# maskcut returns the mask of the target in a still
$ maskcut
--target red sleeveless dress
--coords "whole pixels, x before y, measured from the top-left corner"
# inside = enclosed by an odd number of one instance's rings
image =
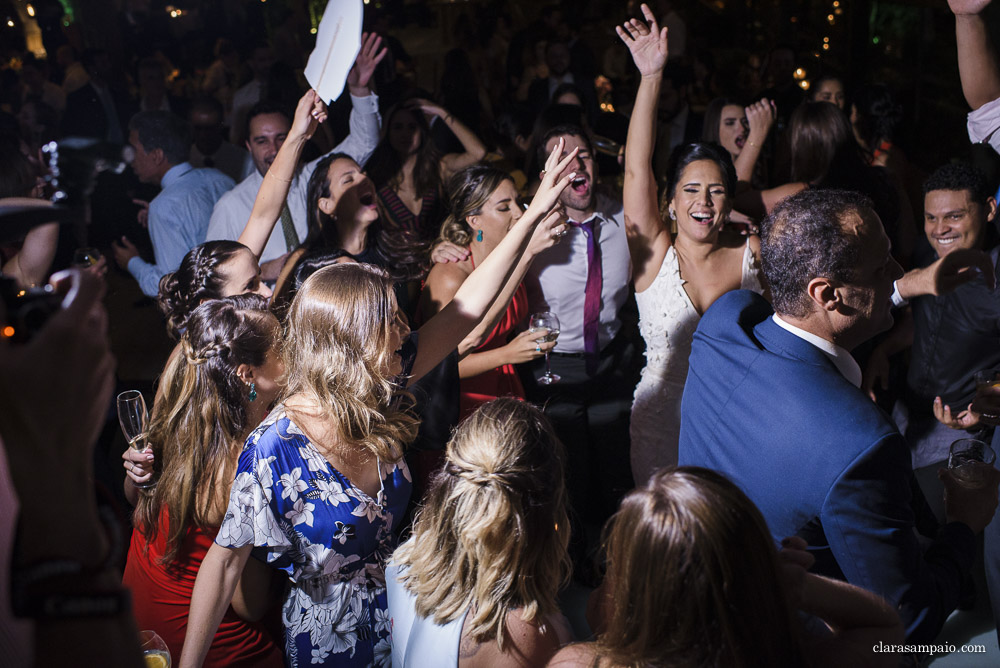
[[[460,382],[460,418],[464,419],[480,405],[499,397],[513,397],[524,399],[525,393],[515,368],[513,364],[506,364],[471,378],[463,378]],[[527,318],[529,309],[527,292],[522,282],[516,290],[504,314],[487,338],[473,353],[478,353],[505,346],[516,331],[516,326]]]
[[[189,528],[178,553],[178,558],[169,567],[159,562],[166,549],[167,522],[166,513],[162,511],[156,539],[146,550],[147,541],[139,530],[133,531],[122,583],[132,591],[133,611],[139,630],[153,630],[165,640],[175,664],[179,660],[185,635],[191,596],[199,567],[214,539],[217,529],[206,531],[193,527]],[[256,623],[244,622],[229,606],[220,625],[205,661],[204,667],[283,668],[284,662],[280,642],[281,626],[280,619],[275,620],[278,636],[271,632],[266,624],[268,617]]]

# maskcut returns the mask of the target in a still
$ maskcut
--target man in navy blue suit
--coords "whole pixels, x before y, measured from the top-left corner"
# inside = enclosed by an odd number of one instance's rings
[[[891,308],[896,289],[906,297],[902,270],[890,254],[890,243],[867,198],[845,191],[807,190],[782,202],[762,225],[760,254],[775,308],[753,293],[742,291],[725,294],[706,312],[695,335],[682,407],[679,464],[704,466],[721,472],[736,482],[761,509],[775,538],[799,534],[815,551],[817,571],[869,589],[897,604],[910,641],[932,640],[958,602],[961,582],[972,566],[976,536],[990,520],[997,505],[998,473],[985,488],[967,489],[945,476],[947,523],[927,550],[922,550],[915,535],[910,482],[912,476],[909,449],[891,419],[860,391],[861,371],[849,351],[892,324]]]

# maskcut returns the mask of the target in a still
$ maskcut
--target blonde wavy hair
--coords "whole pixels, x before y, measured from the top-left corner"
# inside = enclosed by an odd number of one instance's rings
[[[570,569],[567,551],[569,532],[563,476],[563,448],[542,411],[516,399],[498,399],[481,406],[458,427],[447,447],[445,467],[435,478],[424,505],[414,521],[412,538],[397,549],[393,558],[401,567],[403,585],[416,597],[416,613],[443,625],[459,618],[471,607],[465,627],[478,644],[495,639],[503,652],[507,614],[522,607],[522,619],[535,624],[558,611],[557,592],[568,578]]]
[[[303,283],[291,304],[286,321],[285,341],[282,350],[286,371],[285,398],[299,394],[321,406],[321,415],[335,426],[333,435],[343,443],[365,449],[385,461],[397,462],[402,456],[403,446],[415,438],[419,420],[408,410],[412,402],[409,394],[399,389],[390,371],[396,350],[389,349],[390,336],[397,318],[392,279],[380,269],[367,264],[346,263],[331,265],[320,269]]]
[[[449,199],[449,214],[441,226],[440,239],[466,248],[472,242],[473,232],[467,221],[468,216],[478,215],[491,196],[504,181],[514,182],[509,174],[493,166],[482,164],[475,164],[459,171],[448,182],[447,191]],[[510,206],[518,206],[515,202]]]

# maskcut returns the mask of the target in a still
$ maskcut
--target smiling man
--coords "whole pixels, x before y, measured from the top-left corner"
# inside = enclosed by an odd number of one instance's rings
[[[902,296],[910,298],[910,311],[903,311],[893,332],[874,350],[866,375],[866,385],[874,388],[887,373],[889,356],[911,347],[911,359],[902,400],[897,403],[893,415],[913,452],[913,464],[924,487],[936,482],[936,468],[947,459],[950,443],[964,435],[954,429],[973,428],[973,416],[965,411],[975,395],[974,372],[984,369],[1000,367],[1000,297],[990,285],[997,275],[998,248],[985,252],[996,233],[990,230],[998,208],[984,176],[969,164],[948,164],[935,171],[924,185],[925,199],[924,228],[933,257],[928,257],[927,268],[912,270],[898,284]],[[968,279],[950,291],[911,288],[915,278],[944,263],[975,264],[961,276]],[[929,492],[928,499],[938,496]]]
[[[723,473],[739,486],[759,508],[776,540],[797,534],[808,542],[816,561],[814,572],[865,587],[896,604],[910,641],[923,642],[934,638],[959,600],[962,579],[968,575],[975,553],[975,535],[990,521],[996,504],[996,477],[980,490],[948,486],[947,521],[928,550],[922,550],[915,534],[909,481],[912,475],[908,450],[894,423],[860,390],[861,372],[850,351],[893,324],[891,296],[903,272],[890,253],[890,243],[869,200],[853,192],[810,189],[783,200],[761,224],[761,264],[771,290],[773,308],[761,297],[745,289],[724,294],[704,313],[694,338],[682,404],[679,463],[706,467]]]

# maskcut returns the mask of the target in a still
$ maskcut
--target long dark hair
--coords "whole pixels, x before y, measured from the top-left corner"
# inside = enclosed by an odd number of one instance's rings
[[[745,105],[733,98],[725,97],[719,97],[714,99],[707,105],[704,116],[703,126],[702,141],[715,143],[719,143],[720,137],[719,129],[722,111],[727,106],[738,106],[742,109]]]
[[[159,284],[158,306],[166,317],[168,333],[172,339],[178,340],[185,326],[185,322],[193,310],[205,300],[220,298],[225,279],[220,270],[221,266],[230,260],[241,250],[251,252],[245,245],[229,240],[218,240],[203,243],[195,247],[186,254],[177,270],[162,277]]]
[[[266,298],[255,294],[244,294],[209,301],[197,307],[187,318],[180,349],[171,359],[160,379],[160,394],[152,412],[149,433],[149,442],[161,470],[157,484],[148,491],[141,491],[134,515],[135,526],[151,544],[156,538],[162,511],[169,518],[163,563],[169,563],[176,558],[189,526],[210,528],[210,518],[224,509],[213,507],[218,501],[215,490],[218,485],[228,485],[235,470],[239,449],[248,430],[247,391],[235,372],[241,364],[261,366],[277,339],[279,323],[268,311]]]
[[[399,184],[405,156],[400,156],[389,142],[389,134],[392,122],[397,114],[404,112],[412,115],[418,125],[421,136],[421,141],[414,170],[414,184],[417,196],[422,198],[428,193],[440,188],[441,184],[440,171],[441,155],[430,135],[430,128],[420,108],[411,108],[412,102],[407,100],[390,110],[383,125],[383,137],[365,165],[366,172],[378,188],[388,185],[393,188]]]
[[[389,230],[381,221],[381,216],[379,221],[370,225],[367,231],[366,247],[372,250],[376,264],[386,269],[395,281],[415,280],[425,275],[428,268],[428,245],[406,230]],[[330,251],[342,248],[342,241],[338,236],[334,217],[322,211],[319,206],[319,200],[330,196],[329,166],[339,159],[355,160],[345,153],[332,153],[320,160],[311,176],[307,190],[307,204],[309,231],[302,245],[309,254],[319,251]]]

